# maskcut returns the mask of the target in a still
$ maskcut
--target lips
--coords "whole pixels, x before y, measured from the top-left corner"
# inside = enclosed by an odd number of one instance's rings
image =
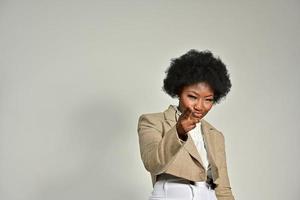
[[[193,115],[198,118],[201,118],[203,115],[203,113],[195,112],[193,112]]]

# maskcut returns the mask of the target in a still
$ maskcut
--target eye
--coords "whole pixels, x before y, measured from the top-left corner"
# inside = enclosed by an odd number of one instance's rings
[[[193,99],[197,99],[197,97],[193,95],[188,95],[189,98]]]
[[[208,98],[210,99],[206,99],[206,101],[211,102],[213,102],[213,98]]]

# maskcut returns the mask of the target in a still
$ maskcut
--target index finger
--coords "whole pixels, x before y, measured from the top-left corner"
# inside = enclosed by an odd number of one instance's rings
[[[182,113],[183,117],[188,118],[190,118],[192,115],[192,110],[190,108],[186,108],[184,112]]]

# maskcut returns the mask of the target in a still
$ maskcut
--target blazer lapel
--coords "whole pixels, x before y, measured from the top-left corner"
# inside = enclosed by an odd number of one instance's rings
[[[214,129],[211,128],[205,120],[201,120],[201,122],[202,126],[201,126],[203,134],[205,146],[207,151],[208,157],[210,163],[215,165],[215,139],[216,139],[214,134],[212,133]]]
[[[204,169],[204,165],[197,149],[197,148],[194,143],[193,140],[189,134],[188,137],[188,138],[186,142],[185,143],[184,148],[188,151],[190,155],[196,159],[201,165]]]
[[[215,158],[216,150],[216,145],[215,147],[216,141],[216,134],[214,134],[214,130],[215,131],[205,120],[201,120],[201,122],[202,126],[201,126],[203,134],[205,146],[207,151],[208,157],[209,162],[212,168],[212,172],[214,180],[216,180],[219,176],[218,168],[217,167]]]

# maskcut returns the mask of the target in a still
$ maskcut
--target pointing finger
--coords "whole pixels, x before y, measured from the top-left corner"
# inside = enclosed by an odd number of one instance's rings
[[[192,115],[192,110],[190,108],[186,108],[183,114],[184,118],[190,118]]]

